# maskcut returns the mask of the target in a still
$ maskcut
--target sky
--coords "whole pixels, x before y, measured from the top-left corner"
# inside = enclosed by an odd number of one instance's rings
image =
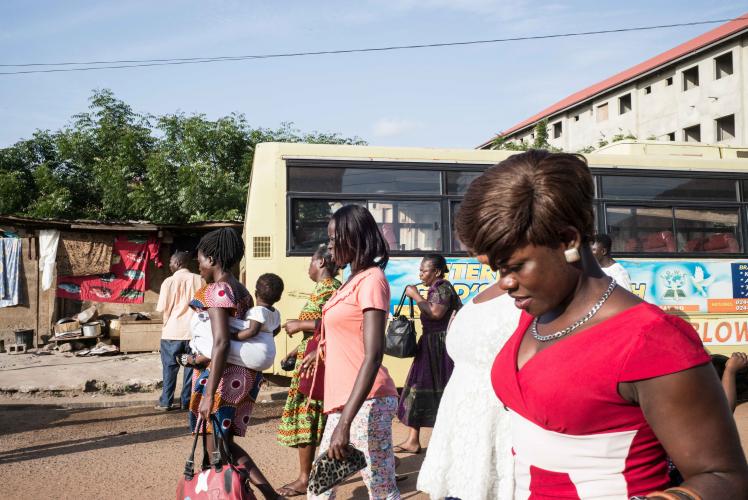
[[[287,121],[304,131],[338,132],[346,136],[358,136],[373,145],[472,148],[566,96],[718,26],[705,25],[626,33],[440,48],[271,59],[97,71],[0,76],[0,148],[30,137],[36,129],[56,130],[68,124],[74,114],[86,110],[92,89],[108,88],[140,113],[157,115],[177,112],[205,114],[211,120],[234,112],[243,113],[252,126],[274,128]],[[554,34],[731,18],[748,13],[748,0],[720,2],[629,0],[625,2],[509,0],[369,0],[347,1],[147,0],[107,1],[4,0],[0,6],[0,64],[227,56],[376,47]],[[3,66],[0,71],[23,69]]]

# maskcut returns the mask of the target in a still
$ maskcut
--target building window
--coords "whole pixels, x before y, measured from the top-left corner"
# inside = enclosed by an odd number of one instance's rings
[[[684,141],[689,142],[701,142],[701,138],[700,125],[693,125],[695,126],[688,127],[683,129]]]
[[[715,65],[715,79],[720,79],[728,76],[733,74],[733,59],[732,52],[728,52],[714,59]]]
[[[630,112],[632,109],[632,101],[631,94],[627,94],[618,98],[619,103],[619,114],[624,114]]]
[[[600,122],[608,120],[608,103],[604,103],[606,104],[599,105],[597,108],[597,122]]]
[[[579,115],[575,115],[574,117],[574,121],[579,121],[580,117]]]
[[[671,133],[666,134],[666,140],[673,142],[675,141],[675,132],[671,132]]]
[[[562,136],[562,122],[557,122],[553,124],[553,138],[556,139]]]
[[[716,138],[717,142],[733,140],[735,137],[735,114],[723,117],[716,119]]]
[[[673,83],[673,77],[668,77],[667,79],[666,77],[665,84],[667,86],[671,86]]]
[[[699,86],[699,75],[698,66],[695,66],[682,72],[683,82],[683,92]]]
[[[650,86],[646,86],[644,89],[644,93],[647,94],[651,94],[652,90],[651,85]]]

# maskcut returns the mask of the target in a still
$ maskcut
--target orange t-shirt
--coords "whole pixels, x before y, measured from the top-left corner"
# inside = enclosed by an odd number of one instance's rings
[[[323,307],[323,327],[325,346],[324,412],[329,413],[343,407],[350,397],[354,384],[363,363],[365,355],[363,336],[363,318],[365,309],[389,310],[390,292],[389,285],[382,270],[377,267],[372,267],[358,274],[334,293]],[[366,399],[389,396],[397,396],[395,384],[384,365],[379,367],[373,386]]]

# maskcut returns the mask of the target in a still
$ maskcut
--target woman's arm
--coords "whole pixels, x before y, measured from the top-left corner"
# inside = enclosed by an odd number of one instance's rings
[[[721,382],[727,398],[729,407],[732,412],[734,412],[737,404],[737,399],[736,376],[737,372],[747,367],[748,367],[748,354],[741,352],[734,352],[726,363]]]
[[[293,336],[296,332],[297,333],[301,331],[308,332],[312,332],[315,330],[317,323],[321,320],[288,320],[283,326],[289,336]]]
[[[685,479],[683,486],[690,488],[701,495],[704,500],[712,499],[739,498],[748,490],[748,469],[734,421],[721,386],[711,365],[707,364],[672,374],[627,384],[621,384],[621,393],[626,399],[638,401],[647,421]]]
[[[408,297],[412,298],[419,309],[422,317],[433,320],[438,320],[444,317],[444,316],[449,309],[449,306],[445,304],[438,304],[429,302],[425,299],[422,296],[416,287],[412,285],[408,285],[405,292]]]
[[[229,348],[230,338],[228,324],[228,314],[226,308],[209,308],[208,312],[211,324],[213,338],[213,342],[210,372],[199,407],[198,412],[205,421],[209,422],[210,414],[212,410],[214,395],[226,364]]]
[[[338,424],[333,433],[328,454],[329,458],[342,459],[347,455],[347,446],[350,441],[350,428],[353,420],[370,392],[383,359],[384,349],[384,336],[386,317],[386,312],[378,309],[365,309],[364,313],[363,326],[363,334],[365,357],[357,376],[350,396],[344,407]]]

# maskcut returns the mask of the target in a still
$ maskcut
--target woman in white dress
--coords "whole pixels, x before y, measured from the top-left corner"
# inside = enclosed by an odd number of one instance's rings
[[[493,285],[465,305],[453,319],[446,338],[447,351],[454,362],[454,371],[444,391],[426,455],[419,474],[417,488],[435,499],[452,498],[467,500],[511,499],[513,495],[513,467],[508,414],[495,397],[490,378],[492,364],[498,352],[517,327],[520,311],[514,305],[514,300],[504,293],[497,285]]]

